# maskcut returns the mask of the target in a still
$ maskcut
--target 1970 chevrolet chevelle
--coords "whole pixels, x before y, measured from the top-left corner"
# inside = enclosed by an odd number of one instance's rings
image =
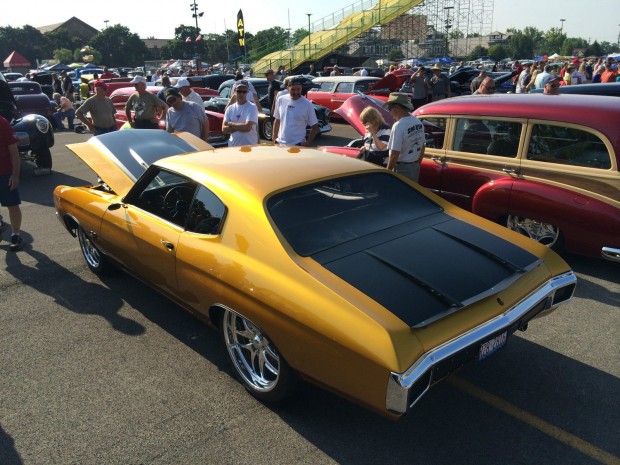
[[[221,331],[234,371],[249,392],[263,401],[276,402],[288,394],[299,376],[394,419],[406,414],[428,388],[471,360],[482,360],[501,348],[516,330],[525,330],[532,319],[548,313],[572,297],[577,279],[566,263],[547,247],[461,209],[393,173],[361,161],[306,148],[261,146],[215,149],[186,133],[172,135],[163,131],[131,130],[98,136],[69,147],[104,180],[99,185],[79,187],[58,186],[53,193],[58,218],[70,233],[78,238],[89,269],[100,274],[119,265]]]

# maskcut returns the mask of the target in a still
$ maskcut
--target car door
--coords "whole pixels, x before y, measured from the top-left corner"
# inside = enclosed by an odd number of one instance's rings
[[[108,209],[104,215],[98,240],[109,255],[149,284],[157,287],[174,296],[177,290],[176,267],[176,255],[179,238],[184,230],[190,205],[196,190],[196,183],[181,175],[152,166],[126,196],[123,203],[114,205]]]
[[[320,89],[312,90],[307,93],[307,99],[313,102],[318,105],[326,107],[333,110],[341,105],[335,107],[332,101],[332,97],[333,91],[337,83],[329,79],[329,81],[319,81]]]
[[[524,141],[524,131],[525,121],[513,120],[505,118],[494,118],[471,116],[459,116],[450,118],[452,127],[441,166],[440,195],[460,207],[472,211],[476,197],[480,195],[482,190],[491,191],[498,211],[508,211],[511,185],[519,175],[520,165],[519,153]]]

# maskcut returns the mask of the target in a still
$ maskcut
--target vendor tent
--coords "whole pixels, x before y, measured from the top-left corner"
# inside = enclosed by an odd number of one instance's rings
[[[4,67],[13,69],[16,68],[30,68],[31,64],[28,60],[17,51],[13,51],[3,62]]]

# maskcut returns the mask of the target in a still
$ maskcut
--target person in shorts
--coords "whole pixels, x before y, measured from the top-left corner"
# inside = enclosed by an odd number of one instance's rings
[[[20,234],[22,217],[20,206],[21,202],[18,189],[20,170],[20,160],[17,145],[18,139],[12,127],[4,117],[0,117],[0,204],[8,209],[12,233],[9,250],[16,251],[23,249],[23,240]],[[8,229],[8,225],[4,222],[0,215],[0,240],[2,234]]]

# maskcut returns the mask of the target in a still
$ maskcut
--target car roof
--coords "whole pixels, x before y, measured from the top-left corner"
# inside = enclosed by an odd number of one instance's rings
[[[217,149],[212,152],[199,152],[174,156],[160,160],[154,164],[189,176],[208,185],[214,185],[213,181],[217,179],[227,180],[226,189],[240,195],[262,199],[272,193],[314,180],[339,175],[343,175],[366,171],[373,167],[368,164],[357,163],[350,158],[309,148],[266,146],[230,147],[223,149]]]
[[[594,128],[602,132],[612,140],[620,142],[620,133],[616,127],[620,117],[620,106],[615,98],[604,96],[578,95],[511,94],[495,94],[491,95],[473,95],[451,98],[427,104],[415,111],[416,116],[440,115],[464,115],[548,120],[581,125]]]
[[[378,81],[382,78],[377,77],[365,76],[341,75],[343,76],[333,76],[317,77],[313,79],[313,82],[340,82],[344,81],[347,82],[370,81]]]

